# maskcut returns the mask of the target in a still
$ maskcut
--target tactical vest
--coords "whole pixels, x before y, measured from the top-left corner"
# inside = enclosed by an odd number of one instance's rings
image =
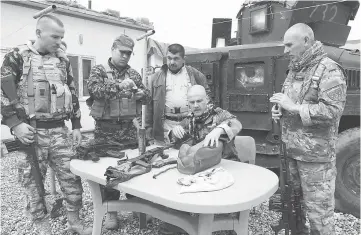
[[[17,90],[20,103],[24,108],[27,115],[31,118],[35,117],[35,119],[40,121],[63,120],[68,118],[73,111],[72,100],[72,96],[67,83],[67,78],[66,63],[53,55],[52,53],[44,56],[40,55],[33,47],[30,42],[26,45],[19,47],[20,51],[19,52],[22,56],[24,61],[23,66],[23,74],[19,84],[19,89]]]
[[[90,114],[94,119],[115,120],[123,120],[132,119],[136,117],[140,112],[141,108],[137,104],[136,100],[134,96],[130,98],[125,97],[121,98],[115,98],[110,100],[108,99],[98,99],[94,98],[94,101],[92,105]],[[106,71],[108,79],[113,80],[113,72],[107,63],[104,67]],[[125,73],[125,79],[129,78],[129,74]]]

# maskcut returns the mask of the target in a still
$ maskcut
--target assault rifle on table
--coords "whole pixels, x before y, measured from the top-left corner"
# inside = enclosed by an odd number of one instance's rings
[[[192,126],[190,133],[185,134],[182,139],[178,139],[173,143],[167,145],[163,147],[157,147],[153,149],[146,151],[142,153],[137,157],[130,159],[126,158],[118,161],[118,165],[115,167],[109,166],[106,170],[104,176],[106,176],[107,187],[113,187],[122,182],[127,181],[134,177],[147,173],[151,171],[152,167],[159,168],[171,164],[176,164],[178,160],[174,159],[168,159],[168,155],[164,154],[164,150],[171,148],[179,149],[182,144],[191,142],[194,143],[196,137],[195,128]],[[131,169],[135,166],[140,166],[144,168],[141,171],[130,173]],[[152,158],[157,155],[163,159],[152,164],[150,163]],[[195,124],[194,123],[195,117],[192,112],[191,119],[191,123]],[[142,138],[145,139],[144,135]]]
[[[291,235],[296,235],[297,230],[300,231],[304,221],[301,216],[301,208],[300,195],[298,191],[294,190],[293,183],[290,178],[289,165],[289,161],[287,157],[286,148],[285,144],[282,140],[281,136],[281,132],[280,121],[278,121],[278,125],[280,144],[280,187],[275,195],[270,198],[269,205],[269,209],[277,212],[281,212],[282,214],[281,218],[277,225],[271,225],[272,230],[274,231],[276,235],[283,229],[285,230],[285,235],[289,235],[291,230]]]
[[[171,148],[176,148],[182,144],[190,140],[187,135],[181,140],[171,144],[169,144],[163,147],[157,147],[144,152],[137,157],[130,159],[127,158],[119,160],[116,167],[109,166],[106,170],[104,176],[106,176],[107,187],[113,187],[120,183],[127,181],[137,176],[147,173],[151,171],[152,167],[158,168],[162,167],[166,165],[178,163],[176,159],[169,159],[169,155],[165,154],[164,151]],[[131,169],[136,166],[140,166],[144,168],[139,171],[134,173],[130,173]],[[152,164],[150,163],[152,158],[156,156],[163,158],[161,160],[157,161]]]
[[[128,149],[133,149],[138,147],[138,145],[137,141],[126,141],[121,143],[114,141],[107,141],[107,143],[104,142],[100,143],[90,143],[85,146],[81,146],[77,147],[77,153],[75,157],[74,155],[74,158],[82,160],[91,160],[95,162],[99,161],[100,157],[110,157],[122,159],[126,157],[124,152],[120,152],[123,150]]]

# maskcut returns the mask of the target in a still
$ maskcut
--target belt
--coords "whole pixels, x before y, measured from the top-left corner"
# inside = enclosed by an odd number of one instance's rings
[[[188,107],[176,107],[170,108],[166,106],[165,109],[165,113],[179,114],[184,113],[188,113]]]
[[[183,116],[182,115],[176,116],[170,116],[166,115],[163,117],[166,117],[164,118],[168,120],[180,122],[181,121],[187,117],[187,115]]]
[[[49,129],[61,127],[65,126],[65,124],[64,120],[57,120],[55,121],[36,121],[36,128],[45,129]]]
[[[115,129],[117,130],[127,128],[131,126],[129,125],[133,125],[133,121],[132,120],[120,121],[102,121],[96,120],[96,125],[100,127],[100,128]]]

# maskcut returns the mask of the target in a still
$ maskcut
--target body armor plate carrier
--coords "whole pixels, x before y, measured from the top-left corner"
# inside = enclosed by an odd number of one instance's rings
[[[132,94],[131,98],[126,97],[111,99],[112,100],[102,99],[95,99],[94,97],[94,101],[91,106],[91,110],[90,115],[96,119],[109,120],[132,119],[138,115],[141,108],[137,107],[137,103],[135,98]],[[113,72],[107,63],[104,67],[106,71],[107,75],[109,79],[113,79]],[[129,78],[129,74],[125,72],[125,79]]]

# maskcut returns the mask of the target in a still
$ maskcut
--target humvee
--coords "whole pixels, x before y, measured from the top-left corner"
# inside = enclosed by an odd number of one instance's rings
[[[278,168],[279,164],[278,156],[279,152],[278,142],[280,137],[273,134],[273,126],[271,118],[271,109],[273,104],[268,101],[273,93],[279,92],[287,73],[289,60],[284,54],[283,35],[288,28],[297,23],[307,23],[314,31],[316,40],[321,41],[324,45],[329,57],[341,65],[347,73],[347,102],[340,122],[337,149],[336,209],[341,211],[351,213],[356,216],[360,217],[360,54],[359,50],[349,50],[341,47],[345,45],[351,28],[348,24],[349,20],[354,20],[359,6],[359,1],[246,1],[237,14],[238,28],[235,38],[231,38],[232,18],[213,19],[211,48],[207,49],[191,51],[186,54],[186,63],[193,66],[205,74],[213,95],[216,105],[233,113],[242,122],[243,128],[240,135],[252,136],[256,141],[257,156],[255,164],[269,168]]]

